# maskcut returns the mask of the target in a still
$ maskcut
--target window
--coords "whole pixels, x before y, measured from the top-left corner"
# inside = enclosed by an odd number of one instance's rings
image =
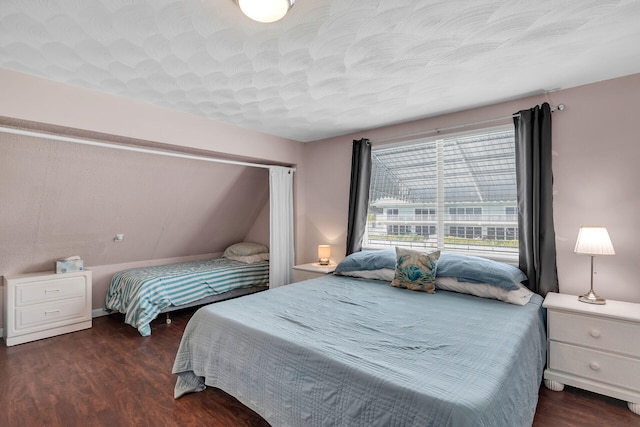
[[[518,239],[518,229],[513,227],[487,227],[488,239],[496,240],[517,241]]]
[[[435,215],[435,209],[417,208],[415,210],[415,215],[418,216],[427,216],[431,215],[431,216]]]
[[[480,239],[482,236],[482,227],[455,227],[451,226],[453,227],[449,227],[448,236],[453,237],[457,237],[469,239]]]
[[[482,213],[482,208],[449,208],[449,211],[450,215],[465,215],[469,216],[476,215],[481,215]]]
[[[419,225],[415,227],[415,234],[420,235],[428,238],[431,235],[435,235],[436,233],[436,227],[434,226],[423,226]]]
[[[440,249],[452,252],[463,252],[496,258],[517,259],[518,250],[517,195],[516,189],[514,132],[511,126],[484,130],[437,139],[423,139],[399,146],[373,149],[369,212],[363,246],[370,248],[405,246],[430,250]]]
[[[388,225],[387,228],[387,234],[390,235],[396,235],[394,236],[402,235],[411,234],[411,226],[399,225]]]

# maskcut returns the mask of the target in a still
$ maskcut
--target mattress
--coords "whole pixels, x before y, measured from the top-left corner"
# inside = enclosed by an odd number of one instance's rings
[[[146,336],[151,334],[150,322],[162,311],[173,306],[184,306],[212,295],[220,294],[242,288],[267,285],[269,280],[269,262],[265,261],[249,264],[224,258],[211,259],[125,270],[114,274],[106,295],[104,307],[106,311],[117,311],[125,314],[125,322],[137,328],[141,335]]]
[[[329,275],[233,300],[200,308],[187,325],[172,370],[178,376],[174,392],[176,399],[188,392],[200,391],[208,386],[222,389],[259,414],[273,426],[530,426],[533,421],[546,353],[542,298],[537,294],[524,306],[445,291],[430,294],[391,287],[386,282]]]

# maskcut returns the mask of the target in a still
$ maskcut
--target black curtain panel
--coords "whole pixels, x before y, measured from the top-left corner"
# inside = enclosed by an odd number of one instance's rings
[[[346,255],[360,251],[362,247],[362,240],[365,232],[369,199],[369,191],[372,165],[371,154],[371,145],[369,139],[353,140],[352,155],[351,176],[349,204],[347,239]]]
[[[558,292],[558,283],[556,263],[556,248],[553,215],[553,192],[551,125],[551,109],[548,102],[528,110],[522,110],[514,117],[515,131],[517,188],[519,223],[519,266],[528,277],[528,287],[533,291],[543,296],[550,292]]]

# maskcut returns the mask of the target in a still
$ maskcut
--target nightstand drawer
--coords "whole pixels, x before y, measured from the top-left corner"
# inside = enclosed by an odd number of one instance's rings
[[[572,344],[582,345],[612,352],[621,353],[632,356],[640,357],[640,340],[636,338],[640,336],[640,324],[629,322],[611,320],[602,318],[555,311],[550,311],[548,320],[550,326],[549,339]]]
[[[85,291],[87,279],[83,276],[70,277],[62,275],[61,277],[37,282],[15,284],[15,306],[22,306],[76,297],[85,296]]]
[[[551,341],[550,346],[549,369],[563,372],[633,390],[637,390],[640,380],[640,360],[570,345]]]
[[[81,321],[92,319],[87,312],[87,305],[84,297],[78,298],[70,299],[53,303],[41,304],[15,309],[15,330],[19,332],[24,329],[31,328],[43,325],[52,325],[57,322],[75,320]]]

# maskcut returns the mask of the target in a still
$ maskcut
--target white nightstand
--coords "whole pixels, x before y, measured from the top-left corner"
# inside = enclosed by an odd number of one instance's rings
[[[323,276],[329,274],[333,273],[337,265],[338,264],[333,263],[326,265],[321,265],[317,263],[310,263],[306,264],[297,265],[292,267],[293,271],[293,283],[302,281]]]
[[[4,276],[4,337],[6,346],[10,346],[62,334],[92,328],[92,315],[91,308],[92,296],[91,271],[85,270],[78,272],[56,274],[47,272]]]
[[[579,302],[577,296],[553,293],[549,293],[546,297],[543,306],[547,308],[548,351],[547,368],[544,373],[544,381],[547,388],[556,391],[562,391],[565,384],[627,401],[629,409],[640,416],[640,304],[630,303],[608,300],[606,305],[595,305]]]

